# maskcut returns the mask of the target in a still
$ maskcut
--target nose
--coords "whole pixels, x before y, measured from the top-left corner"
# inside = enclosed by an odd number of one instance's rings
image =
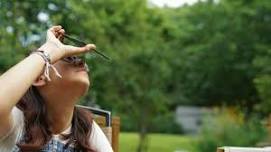
[[[84,66],[85,64],[84,60],[80,58],[77,58],[75,61],[75,65],[78,66]]]

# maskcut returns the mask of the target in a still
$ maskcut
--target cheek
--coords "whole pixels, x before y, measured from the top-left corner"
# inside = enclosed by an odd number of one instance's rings
[[[74,66],[66,64],[62,64],[61,63],[57,64],[54,64],[54,65],[62,77],[62,79],[57,78],[58,83],[59,83],[64,86],[69,85],[81,85],[79,84],[86,86],[90,86],[90,82],[88,73],[84,71],[78,71],[78,68]],[[53,72],[51,69],[51,73]],[[54,75],[56,74],[52,74]],[[55,77],[57,76],[53,76]]]
[[[60,62],[54,66],[57,68],[55,69],[59,70],[60,74],[63,74],[63,76],[67,76],[74,75],[75,70],[76,72],[76,67],[72,65],[62,62]]]
[[[57,63],[54,64],[54,66],[62,77],[62,79],[59,79],[63,81],[71,79],[73,76],[74,78],[74,74],[73,70],[74,71],[72,66],[65,64],[57,62]],[[53,70],[51,68],[50,73],[50,74],[54,75],[55,78],[57,76],[55,75]]]

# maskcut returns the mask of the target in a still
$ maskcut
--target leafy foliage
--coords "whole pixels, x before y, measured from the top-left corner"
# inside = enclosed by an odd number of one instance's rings
[[[103,108],[108,109],[124,118],[126,122],[123,126],[123,130],[138,130],[142,132],[160,130],[161,123],[169,123],[173,120],[166,122],[155,121],[154,117],[163,117],[167,111],[173,112],[177,105],[184,104],[204,106],[217,105],[239,105],[249,112],[258,111],[266,114],[270,113],[271,97],[270,90],[271,86],[270,59],[271,5],[269,0],[224,0],[216,1],[210,0],[178,8],[161,8],[149,7],[146,0],[131,0],[127,1],[117,0],[84,0],[79,2],[75,0],[51,0],[43,1],[12,0],[0,2],[0,69],[2,73],[25,56],[29,49],[33,49],[43,42],[45,29],[54,24],[60,24],[64,26],[66,32],[86,41],[95,43],[99,49],[112,57],[113,62],[106,62],[94,55],[87,55],[87,62],[91,66],[92,80],[92,88],[83,101],[84,104],[97,103]]]
[[[207,119],[202,130],[197,146],[198,151],[205,152],[215,151],[219,147],[227,145],[234,146],[240,146],[251,147],[256,146],[256,144],[260,142],[266,137],[267,131],[263,127],[256,116],[251,117],[248,121],[244,121],[244,115],[241,113],[231,113],[224,111],[218,115],[215,119]]]

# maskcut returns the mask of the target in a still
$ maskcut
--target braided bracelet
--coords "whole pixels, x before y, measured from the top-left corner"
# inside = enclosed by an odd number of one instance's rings
[[[51,63],[50,55],[46,52],[42,50],[37,50],[31,53],[32,54],[34,53],[37,54],[42,57],[45,62],[45,68],[43,74],[49,82],[50,81],[51,81],[49,73],[49,69],[52,68],[56,75],[60,78],[62,78],[62,77],[57,70]]]

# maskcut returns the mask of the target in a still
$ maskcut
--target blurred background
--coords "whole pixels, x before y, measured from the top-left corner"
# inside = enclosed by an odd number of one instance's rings
[[[120,152],[215,152],[217,147],[226,145],[233,146],[267,146],[270,142],[269,116],[271,109],[271,0],[80,0],[45,0],[41,1],[31,0],[0,0],[0,74],[25,57],[30,50],[38,47],[45,41],[45,32],[48,27],[59,24],[63,26],[67,33],[87,42],[94,42],[98,49],[112,58],[111,62],[106,61],[94,54],[87,55],[87,62],[91,70],[92,86],[87,95],[81,100],[82,104],[101,108],[112,111],[113,115],[121,117]]]

